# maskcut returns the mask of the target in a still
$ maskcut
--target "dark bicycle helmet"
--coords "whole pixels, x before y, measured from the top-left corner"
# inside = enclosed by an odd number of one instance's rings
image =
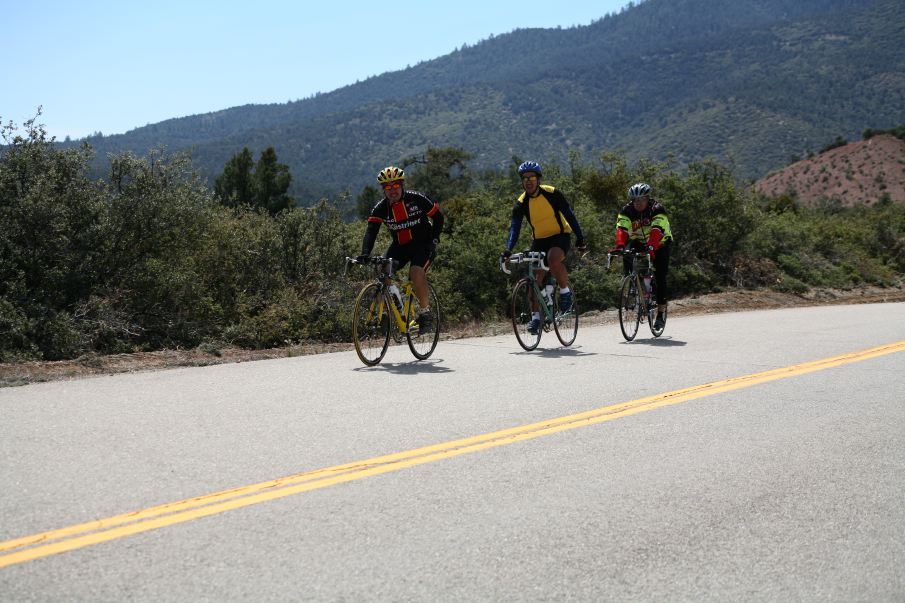
[[[542,173],[541,166],[537,162],[533,161],[526,161],[519,165],[518,169],[518,173],[520,176],[527,172],[532,172],[536,174],[539,178],[542,177]]]
[[[634,199],[651,195],[651,188],[649,184],[643,183],[638,183],[631,186],[629,190],[628,195],[630,199]]]

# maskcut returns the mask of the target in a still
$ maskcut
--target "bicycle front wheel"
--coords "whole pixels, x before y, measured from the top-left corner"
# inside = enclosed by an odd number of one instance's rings
[[[389,345],[390,325],[391,316],[388,311],[386,295],[375,282],[362,289],[356,300],[352,320],[353,339],[356,351],[359,357],[364,364],[371,366],[378,364],[384,356]]]
[[[410,350],[415,357],[420,360],[427,359],[432,353],[437,345],[440,329],[440,305],[435,291],[432,285],[428,282],[429,296],[429,311],[426,317],[421,317],[421,307],[416,295],[411,295],[407,304],[408,310],[406,318],[406,336]]]
[[[532,321],[532,306],[539,311],[542,301],[536,293],[531,280],[523,277],[514,287],[511,299],[511,318],[514,331],[519,344],[527,351],[533,350],[538,346],[542,331],[542,320]]]
[[[626,341],[632,341],[637,334],[642,316],[642,309],[641,302],[636,283],[636,279],[634,275],[628,275],[623,278],[621,287],[618,312],[621,331]]]
[[[556,286],[554,296],[554,329],[559,340],[563,346],[570,346],[576,339],[578,328],[579,313],[574,288],[572,288],[572,301],[571,308],[565,311],[561,309],[559,288]]]

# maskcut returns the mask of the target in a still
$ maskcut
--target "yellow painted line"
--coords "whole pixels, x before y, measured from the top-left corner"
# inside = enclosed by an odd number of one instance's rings
[[[611,420],[712,395],[870,359],[905,350],[905,340],[865,350],[677,390],[593,410],[475,436],[321,469],[206,495],[6,541],[0,543],[0,568],[80,548],[313,490],[522,441]]]

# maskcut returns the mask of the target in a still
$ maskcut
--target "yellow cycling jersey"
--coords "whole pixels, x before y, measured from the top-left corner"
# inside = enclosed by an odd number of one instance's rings
[[[523,193],[517,200],[523,207],[534,234],[534,239],[541,239],[564,233],[573,233],[572,228],[561,212],[554,209],[554,187],[542,184],[539,188],[539,193],[536,197],[528,198],[525,204],[527,194]]]

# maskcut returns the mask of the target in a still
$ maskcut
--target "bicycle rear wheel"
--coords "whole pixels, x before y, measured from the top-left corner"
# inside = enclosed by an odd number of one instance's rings
[[[641,301],[636,284],[636,279],[634,275],[628,275],[623,278],[620,293],[619,306],[618,311],[621,331],[626,341],[632,341],[636,335],[638,331],[642,315]]]
[[[407,304],[408,310],[406,318],[406,336],[410,350],[414,356],[420,360],[427,359],[435,349],[439,338],[441,314],[438,298],[432,285],[428,283],[430,308],[429,317],[429,323],[426,328],[418,326],[418,316],[420,315],[421,307],[414,293]]]
[[[389,344],[390,326],[391,317],[388,311],[386,296],[376,283],[371,283],[363,288],[356,300],[352,320],[353,340],[357,354],[363,363],[369,366],[379,364],[386,352]]]
[[[553,298],[554,302],[554,329],[559,340],[563,346],[570,346],[575,340],[577,335],[579,315],[577,300],[574,289],[572,287],[572,306],[568,311],[562,312],[560,308],[560,295],[559,288],[556,286]]]
[[[529,332],[529,325],[532,319],[532,304],[539,309],[542,302],[536,294],[531,281],[527,278],[522,278],[514,287],[511,298],[511,318],[514,331],[519,344],[527,351],[533,350],[538,346],[542,331],[542,324],[537,328],[535,333]]]
[[[652,288],[648,310],[648,323],[652,334],[655,338],[661,336],[665,328],[666,318],[667,314],[665,310],[663,312],[663,326],[659,329],[655,329],[655,322],[658,309],[658,305],[656,299],[656,285],[655,281],[651,281]]]

